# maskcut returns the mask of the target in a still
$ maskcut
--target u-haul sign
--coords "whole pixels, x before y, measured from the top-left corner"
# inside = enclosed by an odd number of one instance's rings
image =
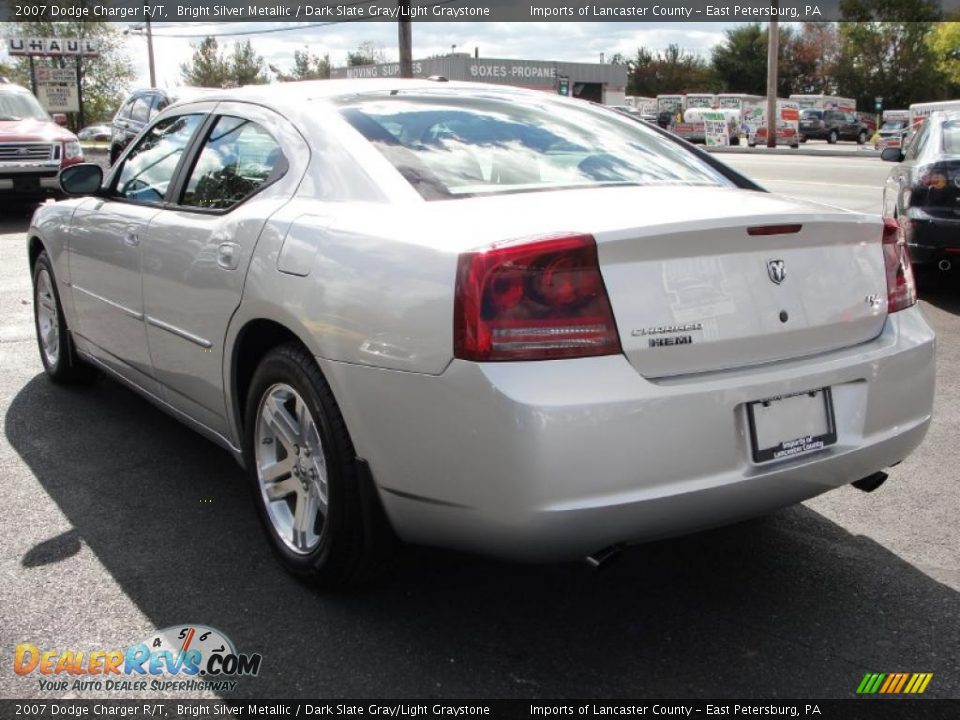
[[[67,38],[15,38],[8,38],[7,52],[12,56],[95,56],[99,54],[98,41],[91,39]]]

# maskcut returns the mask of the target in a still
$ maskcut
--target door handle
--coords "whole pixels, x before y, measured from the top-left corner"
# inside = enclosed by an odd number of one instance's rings
[[[124,234],[123,240],[124,244],[130,247],[135,247],[139,246],[140,241],[137,233],[135,232],[129,231]]]

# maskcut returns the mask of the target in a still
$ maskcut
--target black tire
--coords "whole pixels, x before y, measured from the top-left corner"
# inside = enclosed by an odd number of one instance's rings
[[[365,466],[357,460],[349,433],[331,390],[311,355],[300,344],[290,343],[271,350],[260,363],[252,378],[245,410],[245,455],[251,487],[260,520],[271,546],[286,569],[298,578],[318,587],[332,589],[370,580],[382,572],[394,550],[396,542]],[[317,427],[326,468],[327,484],[327,511],[322,523],[317,546],[307,553],[294,552],[284,541],[272,521],[261,489],[255,443],[261,405],[266,394],[277,384],[284,384],[293,388],[304,401]]]
[[[113,166],[116,162],[123,149],[118,146],[111,143],[109,154],[110,165]]]
[[[80,382],[89,382],[95,375],[95,369],[78,358],[64,315],[52,263],[46,251],[42,251],[35,262],[33,276],[33,297],[35,329],[40,357],[45,371],[54,382],[64,384]],[[56,317],[52,322],[56,330],[57,340],[57,351],[53,357],[45,348],[42,336],[41,321],[42,307],[54,307]],[[44,286],[49,292],[42,293],[42,280],[44,273],[49,282]]]
[[[861,130],[857,137],[857,145],[863,145],[867,143],[868,137],[866,130]]]
[[[837,144],[839,137],[838,132],[834,129],[835,130],[830,130],[826,141],[830,144]]]
[[[800,143],[806,143],[807,141],[807,137],[804,135],[800,135],[799,139]]]

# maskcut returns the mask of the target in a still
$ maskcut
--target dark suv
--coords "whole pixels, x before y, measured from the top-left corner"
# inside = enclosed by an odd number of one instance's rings
[[[800,142],[805,142],[809,139],[823,139],[833,145],[839,140],[854,140],[861,145],[865,144],[869,138],[871,133],[867,125],[860,121],[854,113],[837,110],[806,109],[801,112],[799,126]]]
[[[205,91],[200,88],[183,87],[179,88],[165,89],[154,88],[137,90],[129,95],[113,118],[110,146],[110,161],[112,165],[130,141],[137,136],[149,120],[171,104],[179,100],[188,100],[200,95]]]

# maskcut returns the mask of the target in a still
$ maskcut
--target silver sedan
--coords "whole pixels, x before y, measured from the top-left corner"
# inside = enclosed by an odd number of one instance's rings
[[[378,569],[397,539],[526,560],[603,559],[627,543],[690,532],[773,510],[846,484],[873,490],[923,440],[931,418],[934,389],[934,334],[919,309],[901,231],[890,221],[772,195],[699,150],[648,125],[588,103],[543,93],[468,83],[369,80],[303,83],[226,90],[172,106],[152,120],[105,177],[98,166],[82,165],[62,172],[61,184],[74,198],[39,209],[28,236],[41,362],[54,382],[78,381],[97,369],[121,381],[227,450],[244,466],[270,543],[290,572],[328,587],[354,581]]]

